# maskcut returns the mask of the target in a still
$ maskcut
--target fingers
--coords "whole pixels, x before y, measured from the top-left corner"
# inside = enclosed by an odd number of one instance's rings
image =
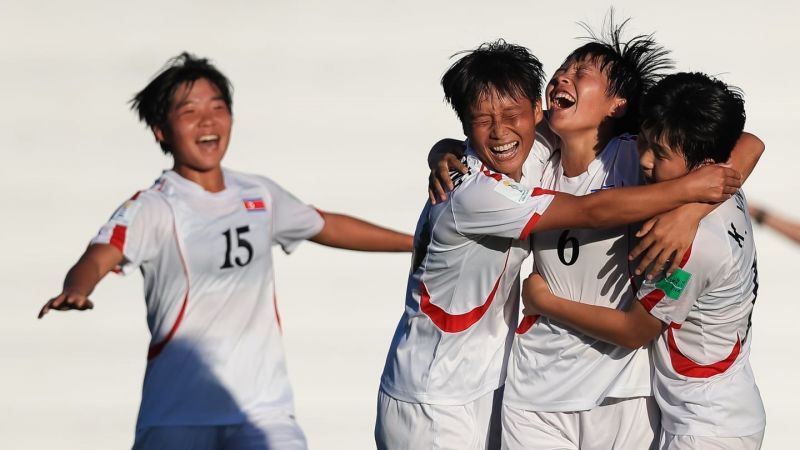
[[[646,272],[646,279],[651,280],[665,269],[663,268],[668,264],[670,259],[675,260],[672,257],[675,252],[669,249],[662,249],[659,253],[649,271]]]
[[[681,259],[676,256],[685,254],[684,253],[684,252],[679,250],[679,251],[674,252],[676,257],[672,258],[671,263],[668,269],[667,270],[666,274],[668,277],[672,275],[678,268],[680,268]]]
[[[650,232],[650,226],[647,230],[645,235],[633,249],[629,254],[629,260],[633,260],[637,258],[644,252],[653,244],[654,240]],[[641,237],[639,232],[636,237]],[[641,272],[637,272],[638,275]],[[644,230],[644,227],[641,229]]]
[[[639,238],[649,233],[651,229],[656,225],[657,219],[655,218],[651,218],[644,223],[640,229],[635,235],[635,236]],[[634,259],[638,254],[630,257],[630,259]]]
[[[450,168],[454,160],[453,156],[449,154],[446,158],[439,162],[438,167],[436,174],[437,182],[443,183],[448,191],[452,190],[454,186],[453,185],[452,180],[450,176]]]
[[[49,312],[50,309],[55,309],[59,308],[66,298],[66,294],[62,293],[61,294],[47,301],[38,314],[38,318],[40,319]]]
[[[429,176],[429,195],[432,204],[436,204],[438,200],[444,201],[447,199],[447,195],[444,189],[441,184],[436,171],[431,171],[431,174]]]
[[[458,171],[462,174],[466,174],[468,171],[468,167],[464,164],[462,163],[460,159],[454,157],[454,161],[451,167]]]
[[[70,310],[82,310],[93,309],[93,303],[86,296],[74,294],[62,294],[48,301],[41,309],[38,315],[39,320],[51,310],[57,310],[61,311]]]

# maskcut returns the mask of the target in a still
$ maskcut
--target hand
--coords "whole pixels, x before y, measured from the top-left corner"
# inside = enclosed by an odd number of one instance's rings
[[[742,177],[739,172],[729,166],[721,164],[709,164],[692,171],[685,176],[685,182],[690,194],[690,201],[694,202],[709,203],[718,203],[728,199],[742,186]]]
[[[447,201],[447,192],[452,191],[454,187],[450,174],[451,170],[455,170],[463,174],[467,173],[468,169],[460,160],[457,156],[449,153],[442,156],[438,161],[435,168],[431,170],[429,177],[429,185],[428,194],[432,205],[436,205],[437,198],[441,201]]]
[[[666,213],[658,215],[644,223],[642,227],[635,235],[641,239],[628,256],[631,261],[644,254],[635,271],[638,276],[643,273],[647,274],[647,279],[652,280],[670,262],[666,274],[671,275],[680,265],[683,256],[694,240],[700,220],[705,216],[695,213],[696,205],[687,205]]]
[[[49,300],[41,309],[38,315],[39,320],[51,310],[51,309],[63,311],[68,310],[77,310],[81,311],[89,309],[93,309],[93,302],[91,302],[85,294],[63,292],[56,297]]]
[[[537,273],[532,273],[523,283],[522,293],[523,309],[523,315],[541,315],[542,313],[539,308],[549,295],[551,295],[549,287],[541,275]]]

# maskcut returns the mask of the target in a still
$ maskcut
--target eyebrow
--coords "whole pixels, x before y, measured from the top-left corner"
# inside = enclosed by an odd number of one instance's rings
[[[197,101],[188,99],[188,96],[182,100],[174,105],[173,108],[175,110],[182,108],[182,107],[192,103],[197,103],[195,102]],[[224,99],[221,94],[213,97],[212,97],[211,101],[223,101],[224,103]]]

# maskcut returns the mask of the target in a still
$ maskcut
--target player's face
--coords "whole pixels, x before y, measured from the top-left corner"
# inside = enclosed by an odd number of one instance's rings
[[[684,175],[688,172],[687,163],[682,153],[673,150],[645,130],[642,130],[637,137],[637,145],[640,157],[640,165],[648,183],[664,181],[670,180]]]
[[[231,132],[232,116],[219,91],[214,84],[201,77],[190,85],[185,83],[177,88],[173,96],[167,118],[168,130],[154,129],[157,140],[170,143],[176,171],[208,172],[214,170],[219,170],[221,162],[227,148]]]
[[[597,132],[599,126],[604,120],[624,114],[625,101],[617,97],[608,96],[607,92],[609,81],[606,73],[600,69],[600,61],[593,61],[588,57],[581,60],[566,63],[555,72],[546,89],[545,96],[549,113],[548,120],[551,128],[562,138],[572,135],[588,132]]]
[[[472,145],[482,162],[494,170],[507,175],[518,181],[522,174],[522,167],[533,145],[536,125],[543,118],[540,101],[533,104],[526,98],[514,98],[500,95],[496,90],[490,90],[489,94],[482,97],[476,104],[471,107],[468,122],[464,124],[464,131],[470,139]]]

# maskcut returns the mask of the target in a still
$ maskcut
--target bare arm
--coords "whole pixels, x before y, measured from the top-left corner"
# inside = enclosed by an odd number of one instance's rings
[[[682,256],[693,241],[700,221],[718,206],[717,204],[691,203],[652,218],[646,222],[636,236],[642,238],[631,252],[630,257],[631,261],[643,253],[642,258],[636,270],[637,275],[649,271],[648,278],[652,279],[653,275],[657,273],[671,260],[671,264],[667,271],[668,276],[678,267]],[[765,149],[764,143],[757,137],[749,133],[743,133],[737,142],[728,161],[731,166],[742,174],[743,178],[742,183],[749,177]]]
[[[796,222],[767,211],[759,206],[752,204],[749,207],[749,212],[757,224],[769,227],[782,234],[796,243],[800,244],[800,222]]]
[[[534,273],[524,282],[522,297],[525,308],[523,312],[527,315],[540,314],[551,318],[592,337],[617,345],[633,349],[647,344],[660,334],[665,328],[663,322],[649,314],[641,304],[637,301],[626,311],[572,301],[553,295],[540,275]]]
[[[88,298],[100,280],[110,271],[123,262],[124,257],[121,251],[112,245],[104,244],[94,244],[89,246],[76,264],[70,269],[65,278],[62,291],[59,295],[46,302],[39,312],[38,318],[43,318],[51,309],[60,310],[84,310],[93,308],[93,304]]]
[[[718,202],[728,199],[741,185],[740,177],[735,170],[718,165],[709,165],[696,170],[680,178],[652,185],[603,190],[586,196],[574,196],[558,192],[546,211],[533,227],[533,231],[539,231],[566,228],[603,228],[636,222],[673,209],[690,202]]]
[[[413,249],[413,236],[384,228],[350,216],[324,212],[320,212],[325,222],[322,230],[310,240],[319,244],[342,249],[379,252],[407,252]]]

